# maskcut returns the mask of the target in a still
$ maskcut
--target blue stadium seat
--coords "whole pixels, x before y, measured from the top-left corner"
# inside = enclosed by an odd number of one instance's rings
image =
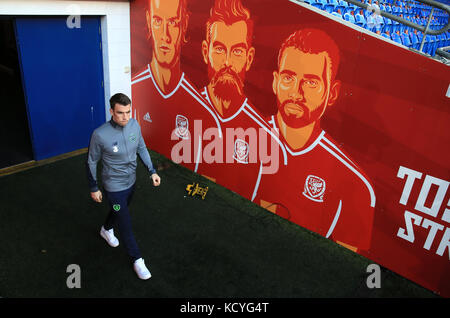
[[[413,32],[409,34],[411,44],[410,47],[414,47],[414,49],[419,41],[417,35]]]
[[[439,35],[440,41],[440,46],[442,47],[446,46],[446,41],[447,39],[445,33],[443,33]]]
[[[444,47],[445,45],[446,38],[444,34],[439,34],[438,36],[437,34],[438,42],[438,46],[436,47]]]
[[[345,13],[344,15],[344,19],[347,21],[352,22],[350,23],[355,23],[355,19],[354,16],[353,16],[349,13]]]
[[[337,0],[329,0],[328,3],[328,4],[333,6],[334,8],[338,6],[339,5]]]
[[[356,14],[355,15],[355,23],[361,26],[365,25],[366,23],[366,21],[364,16],[358,13]]]
[[[317,3],[321,3],[322,5],[322,9],[325,9],[325,7],[328,3],[327,0],[316,0]]]
[[[436,50],[438,46],[438,37],[435,35],[430,35],[431,41],[430,55],[433,56],[435,55]]]
[[[400,24],[397,24],[393,25],[392,30],[394,34],[396,31],[400,31]]]
[[[392,25],[388,25],[387,28],[389,30],[390,34],[393,34],[394,32],[394,26]]]
[[[336,12],[332,12],[331,14],[342,19],[343,18],[342,15]]]
[[[345,12],[345,11],[347,7],[348,6],[343,6],[339,4],[339,5],[335,7],[335,11],[337,12],[337,10],[341,10],[341,12]]]
[[[396,34],[398,33],[394,33],[391,35],[391,39],[395,42],[400,43],[398,44],[403,44],[401,39],[400,35]]]
[[[311,4],[313,5],[311,6],[318,8],[318,9],[322,9],[322,3],[315,2]]]
[[[346,13],[350,14],[352,10],[353,11],[354,11],[353,7],[349,6],[349,7],[344,8],[344,10],[340,12],[343,12],[344,16]]]
[[[369,16],[373,15],[371,14],[373,13],[367,10],[364,10],[363,13],[365,18],[367,19],[368,17]]]
[[[326,0],[313,0],[312,5],[313,6],[319,9],[324,9],[324,4],[325,6],[327,4]]]
[[[329,4],[325,5],[322,9],[329,13],[332,13],[335,9],[336,8],[332,5]]]
[[[428,53],[429,51],[430,44],[429,41],[429,37],[428,34],[425,38],[424,45],[422,51],[425,53],[430,54]]]
[[[404,45],[408,47],[410,47],[412,43],[408,34],[404,33],[401,34],[401,39]]]
[[[392,13],[392,8],[390,4],[389,5],[385,5],[385,11],[389,12],[387,13]]]
[[[418,41],[414,47],[415,49],[419,50],[420,48],[421,43],[423,38],[423,35],[420,31],[419,33],[418,31],[417,36]]]
[[[356,15],[356,12],[359,12],[360,9],[363,9],[355,5],[351,4],[350,5],[349,3],[348,8],[349,6]]]

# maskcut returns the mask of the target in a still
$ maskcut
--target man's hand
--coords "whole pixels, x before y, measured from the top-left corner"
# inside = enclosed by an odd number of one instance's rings
[[[155,186],[159,186],[161,182],[161,180],[159,176],[157,176],[159,175],[155,173],[151,175],[151,179],[152,179],[154,187]]]
[[[94,201],[99,203],[102,202],[102,194],[100,190],[99,190],[95,192],[91,192],[91,197]]]

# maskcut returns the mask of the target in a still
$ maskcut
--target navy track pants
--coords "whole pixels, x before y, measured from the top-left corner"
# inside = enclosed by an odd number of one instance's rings
[[[132,262],[142,257],[132,230],[132,226],[130,212],[128,208],[131,202],[135,188],[135,183],[131,187],[125,190],[116,192],[111,192],[105,191],[110,209],[109,213],[104,224],[105,231],[118,226],[118,227],[121,242],[122,241],[127,252],[131,258]]]

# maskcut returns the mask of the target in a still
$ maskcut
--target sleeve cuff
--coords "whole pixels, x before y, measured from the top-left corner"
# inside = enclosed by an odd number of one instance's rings
[[[94,186],[96,187],[91,187],[90,190],[92,192],[97,192],[99,190],[98,186]]]

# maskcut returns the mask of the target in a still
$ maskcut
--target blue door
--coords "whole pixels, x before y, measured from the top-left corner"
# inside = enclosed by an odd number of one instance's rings
[[[88,17],[82,16],[79,28],[68,28],[66,21],[67,17],[35,17],[16,18],[16,35],[30,130],[35,161],[87,147],[92,131],[105,121],[105,107],[103,83],[103,70],[101,45],[100,22],[99,17]]]

